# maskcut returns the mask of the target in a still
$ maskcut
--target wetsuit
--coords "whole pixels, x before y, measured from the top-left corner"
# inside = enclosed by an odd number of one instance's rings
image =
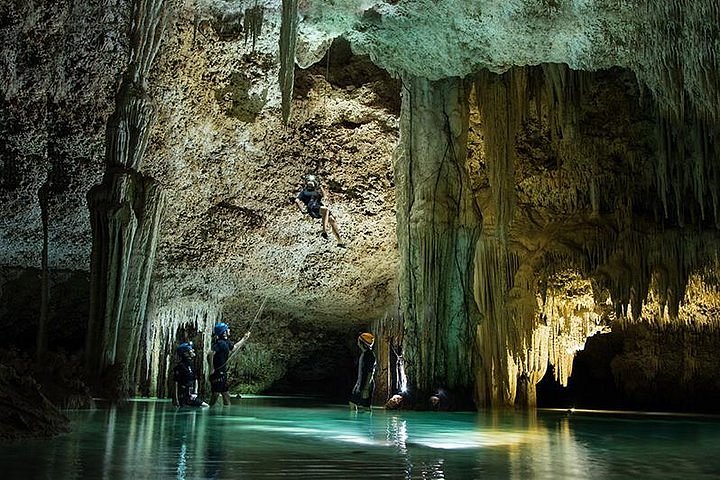
[[[368,348],[361,355],[358,362],[358,376],[357,381],[353,389],[350,401],[357,405],[370,408],[374,389],[374,375],[376,364],[376,358],[372,349]],[[362,391],[365,387],[365,392]]]
[[[180,406],[201,406],[203,402],[194,392],[196,377],[190,360],[184,359],[174,367],[174,380],[177,384],[177,399]]]
[[[227,365],[229,356],[234,347],[233,343],[226,339],[221,338],[211,347],[214,353],[213,358],[213,366],[214,372],[210,376],[212,391],[214,393],[221,393],[229,391],[227,379]]]
[[[298,194],[297,198],[306,205],[307,209],[307,213],[313,218],[321,218],[320,208],[322,205],[322,193],[317,190],[310,190],[304,189]]]

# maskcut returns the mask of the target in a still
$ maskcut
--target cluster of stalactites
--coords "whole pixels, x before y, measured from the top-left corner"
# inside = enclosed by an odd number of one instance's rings
[[[638,33],[644,37],[640,43],[644,47],[637,51],[637,64],[633,67],[641,81],[651,90],[660,108],[674,124],[682,124],[688,113],[700,120],[716,124],[720,119],[720,3],[715,0],[648,0],[639,15],[644,21],[643,28]]]
[[[178,343],[190,340],[184,337],[184,332],[191,330],[199,333],[202,338],[202,345],[195,348],[204,352],[209,352],[212,339],[212,330],[215,324],[222,321],[222,307],[219,303],[205,302],[185,302],[158,308],[153,307],[149,308],[145,342],[146,348],[145,354],[146,368],[145,377],[149,382],[149,392],[151,396],[165,390],[157,384],[159,379],[166,379],[176,360],[175,355],[175,349]]]
[[[720,247],[713,234],[697,235],[676,232],[659,232],[655,235],[623,234],[613,242],[606,242],[587,249],[586,259],[557,253],[528,269],[516,255],[505,253],[496,241],[494,245],[485,238],[478,251],[476,297],[485,322],[478,329],[478,339],[483,356],[484,377],[493,404],[513,404],[517,378],[524,376],[534,383],[542,379],[545,364],[553,365],[554,377],[564,386],[572,373],[572,362],[577,351],[583,350],[587,337],[610,330],[609,326],[623,328],[640,323],[664,331],[682,327],[688,332],[716,331],[720,325],[720,262],[716,253]],[[532,295],[536,296],[537,303],[533,314],[526,300]],[[554,273],[544,268],[550,264],[555,265]]]
[[[572,271],[568,271],[552,279],[552,285],[547,287],[543,295],[538,295],[539,325],[533,332],[533,343],[538,351],[533,355],[543,358],[547,357],[549,363],[554,366],[554,377],[561,385],[566,386],[571,375],[573,362],[576,353],[584,349],[586,340],[597,333],[606,333],[610,331],[607,323],[609,319],[608,305],[599,305],[591,281]]]
[[[571,141],[586,77],[584,73],[571,70],[565,65],[547,64],[540,67],[523,67],[513,68],[500,76],[483,70],[476,75],[475,96],[484,134],[484,146],[493,198],[495,235],[503,241],[507,241],[507,233],[512,221],[516,199],[515,162],[516,158],[516,138],[532,110],[536,119],[547,117],[551,139],[558,147],[567,149]],[[578,152],[567,151],[568,156]],[[590,190],[589,184],[585,190]]]
[[[580,121],[590,99],[585,97],[588,91],[598,91],[593,73],[572,71],[566,65],[544,65],[540,67],[515,68],[502,75],[482,73],[476,77],[475,91],[483,134],[485,155],[493,204],[485,207],[485,224],[494,226],[494,236],[504,243],[517,215],[513,206],[519,202],[563,216],[575,215],[582,219],[595,219],[597,232],[572,232],[573,242],[586,251],[564,251],[560,243],[543,254],[560,269],[577,265],[583,272],[596,274],[615,300],[617,316],[639,317],[642,304],[647,295],[651,277],[656,271],[659,278],[657,295],[668,308],[670,317],[675,317],[689,276],[714,255],[718,242],[716,232],[702,233],[711,219],[718,223],[718,193],[720,189],[720,135],[715,114],[706,109],[702,115],[695,109],[671,120],[659,113],[655,121],[658,138],[635,139],[629,135],[627,142],[644,141],[649,147],[656,146],[656,157],[642,158],[643,148],[624,146],[582,133]],[[529,178],[527,187],[515,178],[517,136],[530,120],[543,123],[560,167]],[[628,166],[628,175],[615,175],[612,169],[618,163],[611,158],[618,158]],[[655,208],[659,217],[635,219],[637,209],[647,212]],[[638,220],[662,222],[660,226],[638,226]],[[653,119],[649,116],[631,120],[637,123]],[[581,222],[577,227],[587,229],[590,224]],[[654,190],[659,195],[655,203],[651,197]],[[716,96],[717,84],[710,94]],[[701,244],[694,240],[703,237]]]
[[[720,330],[720,283],[718,283],[717,258],[714,265],[692,274],[688,277],[682,300],[674,313],[661,293],[662,276],[657,274],[653,275],[648,295],[642,306],[641,315],[635,318],[631,316],[618,317],[616,322],[623,327],[638,322],[663,330],[680,327],[692,330]]]
[[[653,73],[638,72],[641,81],[649,84],[652,91],[659,92],[655,98],[655,137],[646,139],[647,144],[655,146],[655,155],[647,171],[641,171],[642,178],[613,178],[614,184],[609,190],[599,183],[608,181],[597,160],[607,156],[620,156],[630,165],[637,165],[646,159],[637,157],[643,150],[623,149],[598,137],[581,136],[578,131],[584,103],[597,101],[584,96],[594,74],[570,70],[566,65],[548,64],[538,67],[516,67],[501,75],[481,71],[476,77],[475,91],[484,133],[486,158],[492,190],[496,235],[503,240],[513,218],[513,207],[517,201],[515,175],[516,139],[525,122],[531,117],[546,124],[554,148],[562,165],[562,176],[542,179],[536,188],[541,190],[545,182],[548,195],[533,199],[542,202],[563,197],[561,208],[566,212],[587,210],[598,214],[601,191],[633,192],[654,184],[666,221],[672,224],[701,223],[707,220],[720,227],[719,197],[720,185],[720,74],[717,69],[718,59],[714,59],[699,66],[693,62],[692,95],[684,90],[691,87],[682,82],[687,75],[666,66]],[[609,204],[631,204],[644,198],[607,199]],[[659,78],[662,71],[667,73],[663,84],[648,77]],[[712,56],[708,44],[713,43],[708,39],[704,46],[707,56]],[[575,189],[559,184],[571,179]],[[678,65],[676,58],[675,68],[689,67],[690,63]],[[673,71],[680,78],[671,81]]]
[[[666,217],[676,216],[679,223],[698,219],[686,218],[685,194],[693,193],[701,221],[710,216],[719,229],[718,202],[720,146],[720,3],[715,0],[657,0],[645,2],[644,10],[643,49],[639,50],[637,64],[633,67],[641,83],[649,88],[657,104],[658,116],[658,154],[657,181],[658,193],[661,197]]]
[[[243,27],[245,32],[245,43],[247,43],[249,37],[252,42],[252,50],[254,53],[257,39],[262,32],[262,28],[264,16],[264,6],[255,4],[253,7],[245,10]]]
[[[477,339],[481,356],[478,389],[479,401],[494,405],[512,405],[515,401],[518,379],[525,377],[532,386],[536,384],[544,377],[548,365],[553,365],[555,379],[565,386],[572,372],[572,364],[575,354],[584,348],[587,338],[597,333],[610,331],[605,322],[609,306],[597,304],[591,281],[577,272],[567,271],[555,276],[552,282],[538,282],[539,276],[515,254],[509,252],[503,243],[486,236],[479,241],[476,253],[475,297],[483,317],[477,331]]]

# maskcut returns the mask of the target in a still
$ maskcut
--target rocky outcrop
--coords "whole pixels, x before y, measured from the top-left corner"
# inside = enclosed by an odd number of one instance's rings
[[[69,431],[69,420],[41,393],[40,386],[31,377],[18,375],[15,370],[0,364],[0,439],[7,440],[30,437],[42,437],[55,435]]]

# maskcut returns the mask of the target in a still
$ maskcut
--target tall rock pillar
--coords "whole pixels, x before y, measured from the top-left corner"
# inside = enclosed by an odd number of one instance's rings
[[[91,301],[86,350],[87,372],[91,383],[112,397],[123,397],[133,393],[140,337],[143,328],[160,220],[164,203],[164,196],[161,188],[154,179],[140,173],[141,164],[155,117],[155,107],[146,92],[147,76],[159,47],[164,25],[165,0],[134,0],[133,7],[130,62],[117,95],[115,111],[108,121],[106,139],[106,170],[102,183],[92,188],[88,195],[93,237],[91,264]]]
[[[400,310],[405,324],[404,345],[405,364],[411,393],[422,405],[437,388],[450,390],[458,407],[469,405],[472,395],[474,380],[473,368],[475,331],[479,315],[473,295],[474,257],[476,244],[481,231],[482,218],[471,191],[466,164],[470,84],[458,78],[431,81],[417,77],[405,79],[402,97],[400,144],[396,153],[395,165],[398,243],[400,256],[399,281]]]

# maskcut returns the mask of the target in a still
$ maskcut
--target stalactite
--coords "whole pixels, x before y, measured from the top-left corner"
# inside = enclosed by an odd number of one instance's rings
[[[527,78],[524,70],[512,69],[503,77],[484,71],[479,73],[476,81],[475,94],[482,117],[486,133],[485,144],[490,172],[490,178],[495,204],[495,224],[499,238],[506,239],[515,201],[514,161],[515,155],[515,137],[525,114],[521,107],[527,103],[524,102]]]
[[[501,76],[485,73],[478,76],[475,87],[486,165],[493,201],[488,210],[486,233],[477,247],[475,293],[484,321],[477,333],[481,368],[476,372],[478,399],[490,405],[511,405],[515,401],[533,401],[532,384],[545,371],[542,362],[546,355],[560,384],[567,384],[575,352],[583,346],[586,338],[611,323],[620,326],[643,322],[653,311],[671,323],[682,322],[683,311],[696,301],[689,298],[690,280],[716,257],[720,241],[716,232],[704,230],[712,217],[717,225],[718,169],[718,129],[711,113],[700,114],[682,91],[675,92],[686,105],[669,115],[658,97],[657,143],[649,136],[646,149],[613,143],[584,127],[588,103],[601,87],[590,72],[574,72],[563,65],[517,68]],[[519,168],[537,168],[528,159],[520,159],[514,151],[530,127],[544,130],[558,162],[531,176],[525,186]],[[593,296],[607,299],[590,307],[567,310],[573,304],[551,286],[552,278],[562,278],[569,271],[592,286]],[[547,224],[532,223],[532,215],[510,206],[516,203],[543,213],[552,212],[557,219]],[[601,169],[627,165],[627,175],[609,175]],[[652,211],[664,213],[660,226],[652,223]],[[654,211],[652,192],[656,191],[663,207]],[[658,144],[657,162],[645,154]],[[631,121],[652,123],[652,114]]]
[[[153,304],[148,307],[148,321],[146,325],[144,342],[146,371],[140,373],[148,385],[149,395],[158,396],[164,396],[168,393],[165,389],[167,380],[175,362],[175,348],[178,342],[190,340],[179,336],[179,332],[189,327],[200,333],[202,344],[195,347],[202,354],[210,352],[212,337],[212,328],[217,323],[223,321],[222,306],[217,302],[199,302],[183,301],[160,307]],[[202,360],[196,364],[201,377],[206,365]]]
[[[282,95],[282,116],[284,124],[288,124],[291,111],[294,83],[294,76],[295,58],[297,35],[297,22],[298,24],[297,10],[298,0],[282,0],[282,16],[279,51],[280,53],[280,64],[279,79]]]
[[[510,352],[510,345],[520,344],[528,329],[520,329],[515,323],[515,313],[508,305],[509,293],[513,285],[518,266],[512,254],[507,251],[504,242],[497,242],[484,235],[479,242],[476,250],[474,287],[476,300],[483,319],[476,332],[476,340],[478,344],[478,353],[481,358],[476,373],[477,379],[476,384],[478,404],[485,406],[509,406],[514,403],[515,393],[516,370]]]
[[[257,4],[251,8],[245,10],[244,15],[244,20],[245,42],[247,45],[248,37],[250,37],[252,42],[252,51],[255,51],[256,42],[262,31],[264,12],[264,7]]]
[[[706,211],[711,211],[716,226],[720,226],[717,209],[718,167],[720,163],[720,147],[718,129],[720,118],[720,6],[715,0],[676,0],[667,2],[649,0],[643,3],[642,48],[638,50],[635,70],[641,82],[649,88],[657,104],[658,130],[657,138],[659,147],[656,173],[658,193],[662,200],[666,217],[676,216],[680,225],[685,222],[688,198],[693,198],[701,219],[705,219]]]
[[[451,79],[435,82],[417,78],[407,78],[402,99],[400,144],[396,153],[395,170],[397,185],[398,234],[400,258],[400,307],[405,327],[404,343],[408,380],[421,402],[436,388],[441,387],[454,390],[459,399],[471,395],[473,381],[473,333],[477,320],[477,307],[472,295],[473,261],[475,245],[480,231],[481,217],[470,190],[466,163],[468,120],[468,86],[463,80]]]
[[[720,118],[720,16],[720,4],[714,0],[676,0],[670,1],[646,0],[642,6],[643,29],[640,33],[643,37],[642,48],[638,49],[635,69],[643,83],[648,86],[660,107],[673,122],[681,124],[688,111],[694,111],[699,119],[716,123]]]

